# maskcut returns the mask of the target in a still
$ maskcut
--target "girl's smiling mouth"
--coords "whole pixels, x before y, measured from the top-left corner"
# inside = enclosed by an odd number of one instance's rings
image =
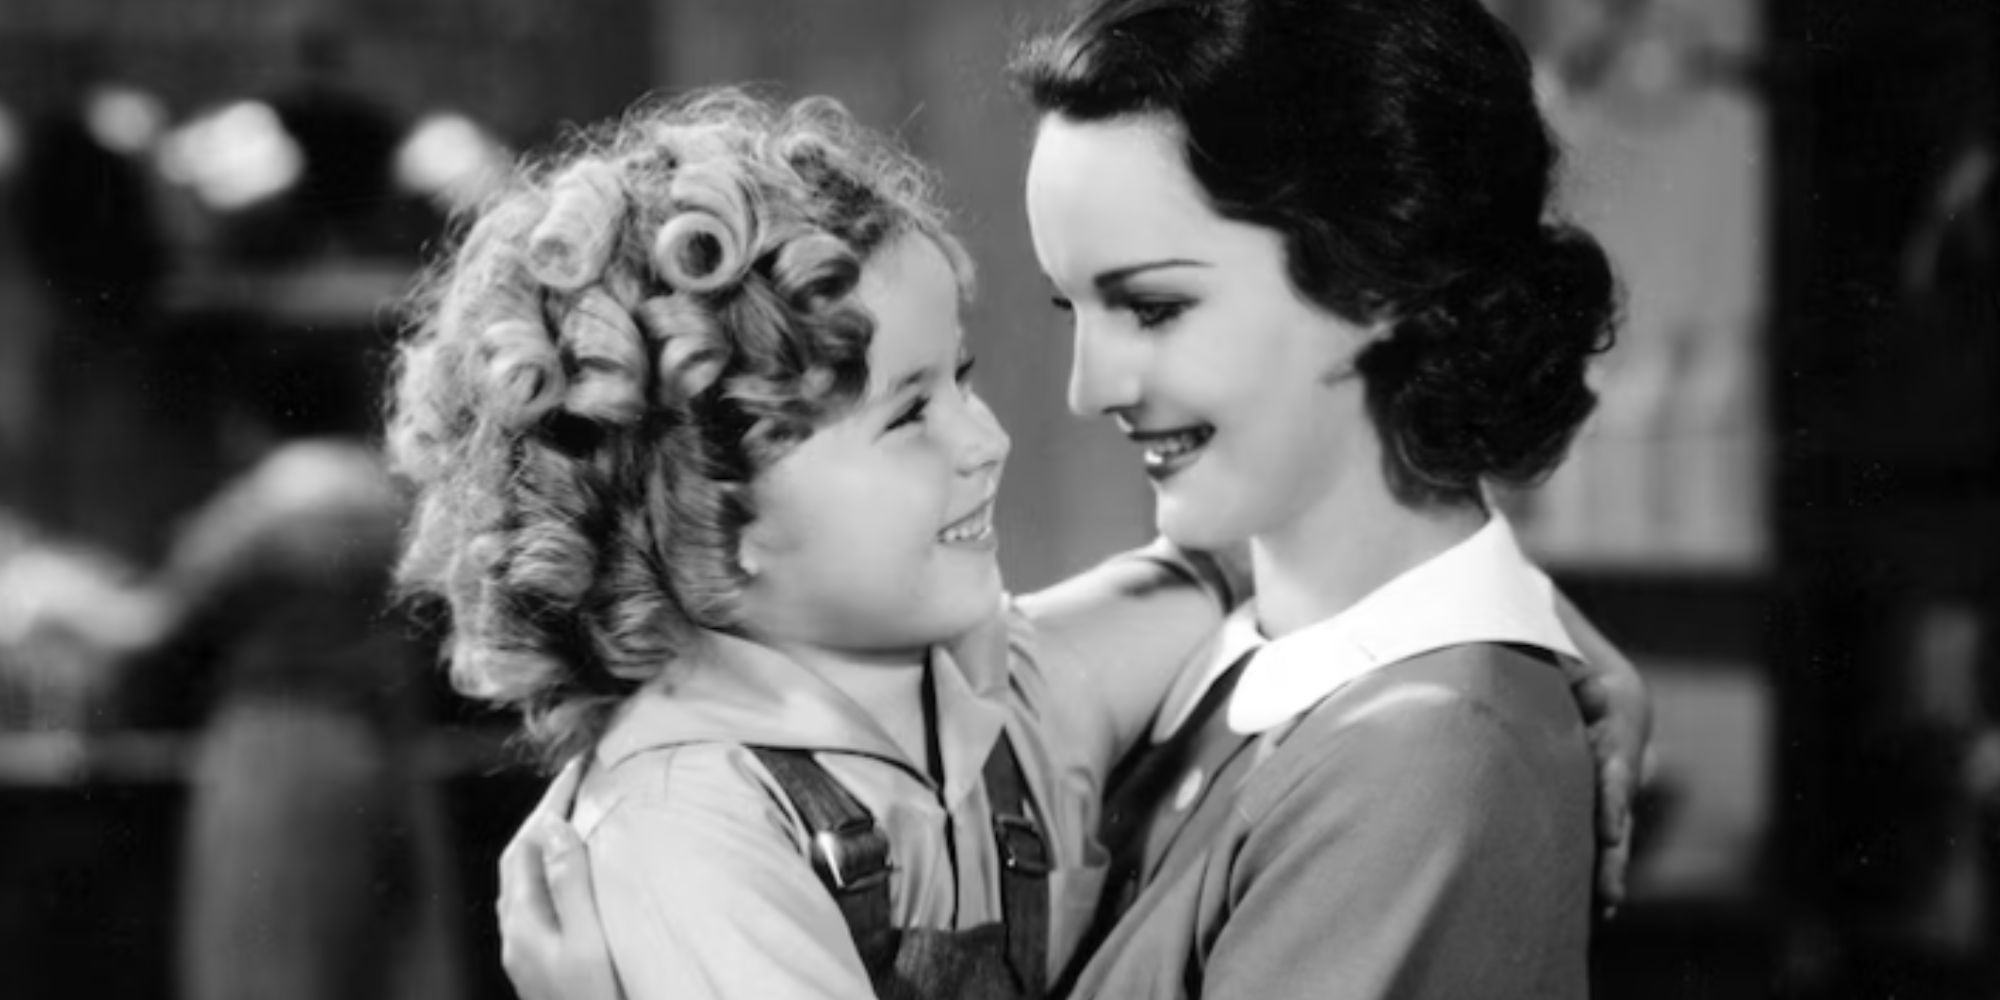
[[[990,547],[993,541],[994,531],[992,517],[994,510],[994,497],[990,494],[969,513],[946,526],[937,536],[939,542],[946,545],[968,546],[979,548]]]

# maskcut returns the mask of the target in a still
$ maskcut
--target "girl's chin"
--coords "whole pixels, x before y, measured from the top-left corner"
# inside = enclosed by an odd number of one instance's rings
[[[955,635],[976,626],[998,608],[1003,589],[996,561],[978,571],[976,578],[951,582],[935,591],[932,606],[937,611],[931,618],[941,624],[940,630]]]

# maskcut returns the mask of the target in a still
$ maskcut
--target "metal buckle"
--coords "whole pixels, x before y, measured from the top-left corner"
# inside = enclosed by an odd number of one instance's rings
[[[994,821],[1003,868],[1031,876],[1046,875],[1052,868],[1049,851],[1037,825],[1032,820],[1016,815],[996,815]]]
[[[867,890],[887,878],[892,867],[888,840],[870,819],[849,822],[836,830],[816,832],[812,839],[812,862],[821,879],[835,891],[845,893]]]

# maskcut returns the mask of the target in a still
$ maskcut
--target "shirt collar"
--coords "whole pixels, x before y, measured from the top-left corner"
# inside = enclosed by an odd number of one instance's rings
[[[602,765],[613,766],[640,752],[692,743],[715,742],[852,753],[879,758],[929,780],[864,708],[812,669],[777,650],[724,632],[700,632],[699,643],[621,705],[595,752]],[[1005,630],[982,627],[947,645],[932,648],[929,659],[936,696],[939,743],[945,758],[946,792],[953,797],[978,781],[980,768],[1005,722]]]
[[[1156,719],[1152,736],[1154,742],[1162,742],[1185,723],[1203,697],[1221,676],[1244,655],[1265,645],[1270,641],[1259,630],[1253,604],[1245,603],[1227,616],[1220,628],[1204,650],[1198,653],[1192,663],[1200,664],[1199,669],[1185,670],[1170,690]]]
[[[1496,513],[1473,536],[1389,581],[1341,613],[1274,641],[1257,632],[1253,607],[1240,608],[1225,625],[1190,693],[1169,703],[1179,705],[1173,725],[1183,721],[1189,709],[1237,657],[1253,648],[1260,651],[1246,666],[1228,708],[1230,729],[1243,734],[1262,733],[1307,711],[1343,685],[1375,669],[1448,647],[1476,643],[1505,643],[1535,646],[1566,657],[1581,658],[1557,615],[1552,583],[1521,551],[1506,518]]]

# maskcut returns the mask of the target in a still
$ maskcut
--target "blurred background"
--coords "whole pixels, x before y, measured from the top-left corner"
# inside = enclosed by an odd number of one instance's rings
[[[983,389],[1015,437],[1000,519],[1010,584],[1030,589],[1149,536],[1148,490],[1122,439],[1065,414],[1066,334],[1034,265],[1018,200],[1030,124],[999,75],[1008,46],[1057,0],[10,0],[0,7],[0,997],[43,998],[507,997],[490,916],[496,853],[539,787],[504,744],[509,721],[457,699],[434,666],[435,624],[386,611],[380,597],[401,507],[372,450],[395,301],[445,224],[512,156],[656,90],[746,79],[835,96],[939,166],[983,279],[971,322]],[[1532,49],[1549,118],[1569,151],[1563,203],[1611,249],[1629,289],[1627,325],[1598,373],[1605,401],[1565,467],[1542,488],[1504,501],[1562,585],[1645,669],[1659,714],[1629,906],[1595,935],[1597,995],[1618,998],[2000,997],[2000,522],[2000,274],[2000,13],[1986,0],[1490,0]]]

